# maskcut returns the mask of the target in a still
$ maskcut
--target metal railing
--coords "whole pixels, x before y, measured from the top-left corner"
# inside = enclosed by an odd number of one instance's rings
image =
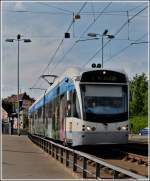
[[[31,140],[33,142],[37,145],[41,147],[42,149],[48,153],[54,158],[62,163],[63,163],[67,166],[65,167],[72,167],[72,168],[75,173],[78,169],[82,170],[82,176],[83,178],[87,178],[88,175],[90,175],[94,178],[98,179],[102,179],[105,177],[102,177],[102,168],[104,168],[104,167],[110,170],[112,180],[113,179],[119,179],[121,174],[124,178],[144,179],[148,179],[148,178],[134,173],[124,169],[110,164],[103,161],[92,155],[87,154],[83,152],[79,151],[63,146],[52,141],[46,139],[37,135],[34,135],[28,134],[28,136]],[[91,161],[95,163],[95,170],[88,169],[88,162]]]

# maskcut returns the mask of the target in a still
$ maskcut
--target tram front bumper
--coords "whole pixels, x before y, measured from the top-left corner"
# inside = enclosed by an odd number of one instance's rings
[[[122,132],[93,132],[95,133],[91,132],[76,132],[72,133],[72,140],[73,146],[80,145],[89,145],[106,144],[127,144],[128,142],[128,132],[126,131]]]

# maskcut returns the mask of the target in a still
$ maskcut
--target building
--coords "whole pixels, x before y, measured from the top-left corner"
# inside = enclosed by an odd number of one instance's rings
[[[2,104],[3,108],[8,112],[9,121],[12,122],[12,127],[15,129],[17,129],[18,125],[17,124],[17,120],[18,104],[18,99],[17,95],[10,95],[12,96],[8,96],[8,97],[3,99]],[[28,129],[28,109],[32,104],[35,100],[33,98],[29,98],[31,97],[25,93],[27,92],[20,94],[19,93],[20,111],[20,129]]]
[[[2,116],[2,124],[1,122],[2,128],[2,133],[6,134],[7,133],[9,132],[9,125],[8,114],[2,107],[2,112],[1,110]]]
[[[8,121],[8,114],[2,107],[2,122],[7,123]]]

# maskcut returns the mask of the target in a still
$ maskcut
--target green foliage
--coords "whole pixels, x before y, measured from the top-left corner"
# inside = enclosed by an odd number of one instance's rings
[[[144,103],[143,112],[142,110],[143,115],[146,115],[148,112],[148,88],[144,95]]]
[[[130,113],[130,122],[133,126],[131,129],[133,133],[138,133],[140,129],[148,126],[148,83],[146,75],[144,73],[141,75],[136,75],[130,83],[130,101],[129,105]]]
[[[144,73],[141,75],[137,75],[136,73],[136,75],[130,83],[130,95],[131,93],[130,98],[131,96],[130,105],[130,114],[133,115],[146,115],[148,112],[148,83],[146,75]]]
[[[129,118],[131,119],[129,119],[131,124],[133,125],[132,130],[133,133],[138,133],[141,128],[149,127],[148,126],[148,116],[146,115],[144,116],[134,116]]]

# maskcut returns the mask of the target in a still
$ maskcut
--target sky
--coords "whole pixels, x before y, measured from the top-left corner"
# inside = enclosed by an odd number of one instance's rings
[[[4,41],[8,38],[17,39],[17,34],[21,34],[20,49],[20,92],[26,92],[32,97],[37,98],[44,92],[40,90],[30,90],[30,87],[47,89],[49,85],[44,80],[39,77],[43,74],[51,74],[60,75],[69,67],[77,66],[85,68],[90,68],[92,63],[101,63],[102,59],[102,38],[101,36],[106,29],[108,30],[108,34],[114,35],[114,38],[110,40],[107,35],[104,38],[104,45],[103,54],[104,68],[124,70],[130,79],[137,74],[145,73],[148,77],[148,7],[148,2],[144,1],[130,2],[112,2],[108,1],[104,2],[50,2],[39,1],[37,2],[25,1],[9,1],[11,2],[2,1],[2,20],[1,24],[2,36],[1,42],[2,46],[2,96],[3,98],[17,93],[17,40],[12,43]],[[98,39],[89,40],[88,33],[96,33]],[[70,38],[66,39],[64,38],[64,34],[69,28]],[[32,43],[25,43],[23,39],[31,38]],[[79,13],[80,15],[80,19],[75,19],[73,24],[73,17]]]

